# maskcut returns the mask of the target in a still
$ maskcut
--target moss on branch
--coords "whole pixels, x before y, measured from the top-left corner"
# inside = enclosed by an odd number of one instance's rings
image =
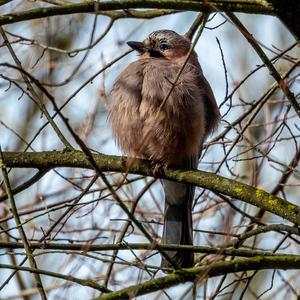
[[[300,1],[298,0],[291,0],[287,1],[277,0],[266,0],[266,2],[270,4],[273,8],[276,13],[276,14],[287,27],[293,35],[294,35],[298,42],[300,41],[300,24],[299,20],[300,10]]]
[[[213,277],[236,272],[267,269],[300,269],[300,257],[289,256],[283,257],[274,255],[266,257],[262,256],[258,256],[251,258],[243,259],[239,259],[232,261],[227,261],[217,262],[196,268],[182,269],[164,277],[147,281],[146,282],[128,287],[115,292],[104,294],[94,299],[95,300],[131,299],[137,296],[146,294],[157,291],[161,289],[170,287],[190,281],[199,281],[204,280],[209,277]]]
[[[274,11],[273,6],[264,1],[256,0],[251,1],[247,0],[226,0],[194,1],[187,0],[183,1],[171,0],[126,0],[124,1],[103,1],[99,2],[95,1],[91,1],[73,4],[67,4],[63,6],[53,6],[37,8],[25,11],[15,12],[0,16],[0,25],[3,25],[23,21],[54,16],[81,13],[94,13],[108,15],[112,14],[112,17],[148,17],[149,12],[137,12],[135,16],[134,11],[124,14],[124,10],[133,9],[168,9],[186,11],[200,11],[204,12],[221,11],[239,12],[261,14],[273,15]],[[118,16],[114,11],[120,11],[120,15]],[[158,16],[155,11],[153,17]]]
[[[297,225],[300,225],[300,207],[296,205],[270,194],[265,191],[231,179],[207,172],[198,170],[183,170],[166,168],[160,177],[184,183],[190,183],[194,185],[221,193],[253,205],[275,214]],[[93,168],[82,151],[53,151],[51,152],[34,152],[28,153],[14,152],[3,152],[3,159],[7,167],[14,168],[27,168],[48,169],[60,167],[85,168],[92,169]],[[108,171],[139,174],[149,176],[153,176],[153,166],[149,161],[138,159],[128,161],[126,157],[122,157],[100,154],[95,154],[94,158],[99,167],[102,172],[110,172]]]

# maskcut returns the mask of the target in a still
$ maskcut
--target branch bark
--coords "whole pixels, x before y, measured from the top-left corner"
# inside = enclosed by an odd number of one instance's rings
[[[300,38],[300,24],[299,20],[300,12],[300,4],[299,0],[291,0],[287,1],[277,0],[267,0],[268,3],[273,7],[276,12],[276,14],[286,26],[293,35],[294,35],[298,42],[299,42]]]
[[[271,252],[245,249],[238,249],[230,247],[214,246],[216,247],[202,246],[180,245],[171,245],[143,243],[126,243],[104,244],[91,244],[73,243],[35,242],[31,242],[30,245],[31,249],[37,249],[41,251],[55,250],[68,251],[75,251],[92,252],[96,251],[129,250],[155,250],[162,249],[167,251],[170,250],[178,250],[196,253],[221,255],[228,256],[248,257],[263,256],[279,256]],[[0,248],[5,249],[24,249],[24,244],[20,242],[10,242],[0,241]],[[285,257],[291,256],[288,254],[280,254]],[[298,257],[300,258],[300,254]]]
[[[300,258],[292,256],[286,257],[281,257],[274,255],[276,256],[265,257],[261,256],[245,259],[240,259],[232,261],[226,261],[213,263],[206,266],[202,266],[197,268],[185,269],[175,272],[167,276],[161,278],[150,280],[141,284],[134,285],[117,291],[102,295],[93,300],[131,299],[137,296],[146,294],[190,281],[199,281],[204,280],[209,277],[213,277],[231,273],[246,271],[268,269],[300,269]]]
[[[22,271],[29,272],[33,274],[44,275],[51,277],[60,279],[76,283],[82,286],[84,286],[92,288],[98,290],[102,292],[109,292],[110,290],[103,286],[98,284],[96,280],[88,279],[82,279],[75,277],[71,275],[64,275],[60,273],[30,267],[26,267],[18,265],[17,265],[0,264],[0,270],[2,269],[6,269]]]
[[[262,190],[237,181],[214,174],[198,170],[182,170],[170,168],[166,168],[160,177],[167,179],[184,183],[190,183],[196,186],[222,193],[233,198],[239,199],[247,203],[258,207],[275,214],[297,225],[300,225],[300,207]],[[71,150],[65,151],[41,152],[3,152],[3,160],[7,167],[14,168],[26,168],[49,169],[60,167],[68,167],[94,169],[83,152]],[[149,161],[138,159],[128,161],[126,157],[122,157],[100,154],[94,154],[93,157],[101,172],[118,172],[131,173],[149,176],[153,176],[153,165]]]
[[[0,16],[0,25],[3,25],[23,21],[54,16],[81,13],[94,13],[107,15],[113,11],[117,10],[140,9],[145,9],[149,8],[154,9],[171,9],[185,11],[192,11],[211,12],[215,11],[232,12],[239,12],[255,14],[261,14],[274,15],[275,12],[271,4],[261,0],[255,0],[251,1],[247,0],[242,0],[238,1],[234,0],[224,0],[196,1],[187,0],[183,1],[169,0],[128,0],[124,1],[102,1],[100,2],[92,1],[75,4],[71,4],[60,6],[37,8],[25,11],[17,12]],[[133,12],[129,12],[124,15],[123,12],[119,17],[134,17],[135,13]],[[142,15],[138,13],[140,18]]]

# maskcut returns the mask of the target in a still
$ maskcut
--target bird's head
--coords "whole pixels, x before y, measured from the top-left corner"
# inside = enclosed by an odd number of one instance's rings
[[[161,30],[152,32],[143,42],[130,41],[126,43],[130,46],[130,47],[140,53],[142,59],[147,58],[153,57],[166,59],[171,60],[175,62],[181,62],[186,56],[191,46],[191,42],[186,38],[182,36],[171,30]],[[194,52],[193,55],[197,55]]]

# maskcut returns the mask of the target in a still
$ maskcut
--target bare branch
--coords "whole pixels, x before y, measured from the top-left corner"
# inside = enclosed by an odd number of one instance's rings
[[[191,184],[222,193],[231,197],[239,199],[247,203],[251,204],[282,217],[300,226],[300,207],[295,205],[276,196],[270,194],[265,191],[234,180],[200,170],[188,171],[166,168],[161,178],[163,178]],[[93,169],[93,167],[83,152],[70,150],[70,151],[39,152],[31,153],[3,152],[4,161],[7,167],[17,168],[29,168],[48,169],[60,167],[69,167]],[[153,165],[147,161],[137,159],[132,163],[127,164],[127,157],[120,157],[101,154],[94,154],[93,158],[101,172],[113,171],[138,174],[150,176],[153,176]]]

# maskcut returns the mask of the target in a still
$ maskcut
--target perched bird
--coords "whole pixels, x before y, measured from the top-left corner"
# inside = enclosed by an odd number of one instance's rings
[[[139,53],[139,59],[128,66],[119,76],[113,86],[111,93],[112,101],[109,111],[109,116],[116,141],[129,157],[147,158],[159,166],[169,166],[190,169],[196,169],[204,140],[215,128],[219,119],[219,111],[211,88],[204,76],[196,55],[193,50],[176,83],[174,82],[186,59],[191,46],[191,41],[171,30],[160,30],[152,33],[142,42],[135,42],[131,41],[126,44]],[[192,218],[192,205],[194,190],[193,186],[166,180],[162,180],[165,196],[165,216],[162,243],[193,245]],[[193,253],[178,251],[166,251],[178,267],[191,267],[194,262]],[[169,262],[163,258],[161,266],[170,267]],[[165,103],[161,107],[161,103],[166,99]],[[167,96],[172,88],[171,94]]]

